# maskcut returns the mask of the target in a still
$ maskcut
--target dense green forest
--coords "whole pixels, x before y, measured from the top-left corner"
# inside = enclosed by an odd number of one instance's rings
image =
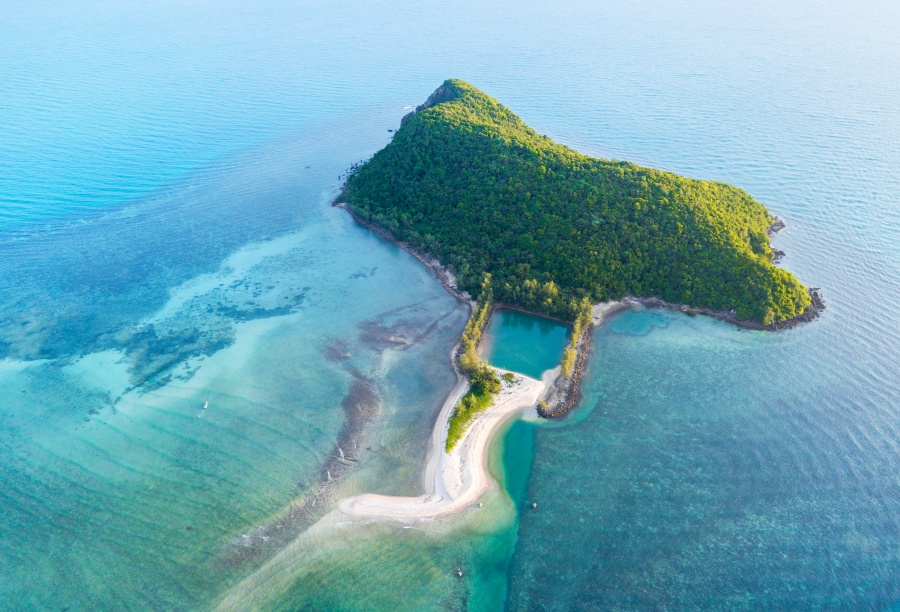
[[[494,396],[500,391],[501,383],[494,369],[484,362],[478,357],[477,350],[484,328],[493,310],[491,279],[490,274],[485,274],[481,284],[478,303],[463,332],[460,342],[460,352],[458,362],[459,370],[469,378],[470,388],[455,406],[449,420],[447,437],[445,446],[448,453],[463,436],[472,420],[492,404]]]
[[[569,320],[576,320],[583,298],[595,302],[635,295],[719,310],[735,310],[737,317],[768,323],[798,316],[811,302],[807,291],[793,275],[774,266],[766,229],[774,221],[764,207],[744,191],[727,184],[691,179],[625,162],[591,158],[541,136],[500,103],[462,80],[447,80],[414,114],[408,115],[390,143],[350,176],[340,197],[354,213],[381,226],[418,249],[433,255],[456,273],[459,287],[476,295],[485,273],[491,273],[494,299]]]

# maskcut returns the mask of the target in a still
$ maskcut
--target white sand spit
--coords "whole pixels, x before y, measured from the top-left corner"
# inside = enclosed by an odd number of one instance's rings
[[[423,478],[425,494],[417,497],[396,497],[371,494],[358,495],[342,500],[337,508],[347,516],[377,520],[412,520],[429,519],[458,512],[472,505],[489,489],[493,482],[487,471],[487,451],[494,431],[515,413],[535,406],[547,386],[546,380],[540,381],[515,373],[513,383],[503,381],[503,389],[495,398],[492,406],[475,418],[462,438],[449,453],[445,452],[445,443],[450,413],[458,400],[466,392],[467,386],[464,381],[457,385],[448,397],[438,417]],[[498,375],[502,376],[507,371],[496,368]]]

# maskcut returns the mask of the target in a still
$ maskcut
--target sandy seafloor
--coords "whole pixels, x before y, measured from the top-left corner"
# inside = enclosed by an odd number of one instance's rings
[[[899,13],[890,2],[790,2],[559,3],[372,3],[342,3],[7,3],[0,7],[0,571],[0,599],[7,608],[208,608],[249,584],[241,604],[268,608],[545,609],[883,608],[900,601],[900,491],[898,487],[900,296],[900,107]],[[515,423],[493,449],[492,469],[505,486],[490,491],[481,510],[411,527],[383,524],[302,532],[325,466],[335,466],[336,440],[357,441],[358,462],[332,486],[336,497],[367,492],[415,496],[433,419],[454,379],[446,358],[466,314],[411,257],[375,238],[329,204],[347,167],[384,146],[402,116],[450,76],[467,79],[508,105],[539,132],[593,155],[623,159],[743,187],[789,223],[773,244],[788,253],[780,264],[823,292],[829,308],[817,323],[774,336],[740,331],[706,319],[651,311],[621,314],[596,333],[579,408],[564,422],[543,426]],[[275,577],[256,571],[282,550],[296,559]]]
[[[355,225],[347,215],[329,206],[334,193],[321,178],[306,190],[301,171],[316,163],[317,175],[336,176],[344,167],[334,148],[300,141],[287,163],[299,176],[278,175],[281,183],[255,195],[280,207],[308,200],[288,216],[301,216],[294,231],[271,238],[259,234],[239,202],[224,206],[207,192],[239,187],[241,177],[211,173],[159,197],[172,204],[161,215],[153,198],[119,214],[95,218],[88,224],[60,224],[47,242],[39,235],[6,243],[5,295],[9,302],[4,330],[9,346],[2,368],[4,448],[3,586],[7,600],[38,608],[58,602],[105,607],[124,604],[184,607],[210,602],[231,576],[240,576],[273,552],[265,528],[314,491],[343,427],[352,423],[341,402],[369,401],[375,410],[351,456],[360,461],[339,484],[341,495],[373,489],[395,494],[416,494],[429,433],[444,394],[454,379],[447,360],[468,312],[407,255]],[[170,287],[126,268],[133,266],[163,266],[186,280]],[[215,264],[209,251],[258,237]],[[269,148],[240,165],[267,167]],[[339,148],[360,137],[355,125]],[[62,255],[84,260],[70,269]],[[199,192],[185,211],[186,191]]]

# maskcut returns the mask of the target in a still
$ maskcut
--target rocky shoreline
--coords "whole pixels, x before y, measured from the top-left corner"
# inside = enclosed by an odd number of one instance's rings
[[[825,303],[819,292],[820,288],[809,288],[812,303],[798,316],[768,325],[763,325],[755,321],[738,319],[730,312],[670,303],[658,298],[652,298],[629,296],[625,299],[603,305],[603,314],[598,322],[596,315],[594,321],[583,333],[576,347],[576,360],[571,379],[560,374],[552,385],[547,395],[547,399],[538,406],[538,414],[544,418],[560,418],[569,412],[579,401],[580,380],[583,375],[585,361],[591,348],[591,342],[594,330],[609,316],[617,312],[639,306],[647,308],[663,308],[682,312],[690,316],[703,315],[719,319],[741,328],[764,331],[782,331],[816,319],[825,308]]]
[[[572,376],[567,377],[560,373],[547,392],[545,400],[538,405],[537,413],[544,418],[560,418],[569,412],[579,401],[580,383],[591,344],[594,329],[616,312],[638,306],[676,310],[692,316],[701,315],[712,317],[745,329],[768,331],[782,331],[816,319],[825,308],[825,302],[819,292],[820,288],[809,288],[811,303],[799,316],[765,325],[756,321],[737,318],[733,312],[673,303],[654,297],[628,296],[624,299],[595,306],[593,321],[584,331],[575,348],[576,358]],[[399,240],[385,229],[355,214],[347,203],[335,201],[332,205],[349,213],[355,221],[384,239],[394,243],[420,261],[452,296],[468,305],[472,314],[477,304],[468,293],[459,290],[454,275],[435,258],[422,253],[408,244]],[[768,229],[770,235],[783,229],[787,224],[776,216],[774,222]],[[537,314],[520,307],[503,303],[496,303],[493,311],[502,308]],[[462,376],[457,367],[459,344],[453,350],[452,365],[457,377]],[[776,256],[784,253],[775,250]]]
[[[438,260],[419,251],[407,243],[399,240],[390,232],[382,227],[363,218],[356,214],[347,203],[335,201],[332,206],[346,211],[358,223],[382,238],[398,246],[410,254],[423,264],[452,296],[468,305],[473,312],[476,303],[467,292],[460,291],[457,286],[455,276],[441,264]]]
[[[450,295],[468,306],[470,318],[474,314],[477,304],[466,291],[460,291],[457,285],[455,276],[435,258],[422,253],[407,243],[399,240],[388,230],[359,216],[345,202],[333,201],[332,206],[346,211],[356,222],[385,240],[394,244],[414,257],[428,269]],[[451,365],[458,383],[463,380],[467,380],[459,370],[458,364],[462,348],[459,340],[451,350]],[[348,173],[352,172],[352,168]]]
[[[622,301],[641,305],[648,308],[663,308],[680,311],[691,316],[702,315],[722,320],[741,328],[765,331],[781,331],[792,328],[802,323],[810,322],[816,319],[826,307],[824,301],[819,292],[820,288],[810,288],[808,291],[812,301],[808,307],[800,314],[790,319],[779,321],[766,325],[753,320],[737,318],[731,311],[717,311],[712,309],[671,303],[658,298],[629,296]]]
[[[583,376],[585,364],[592,347],[592,338],[595,329],[600,326],[610,317],[619,312],[631,308],[635,305],[623,300],[595,305],[591,324],[586,327],[575,347],[576,357],[571,378],[560,373],[551,385],[544,401],[538,404],[537,411],[542,418],[560,418],[569,412],[580,401],[580,381]]]
[[[719,319],[741,328],[764,331],[782,331],[816,319],[825,308],[825,303],[819,292],[820,288],[810,288],[809,293],[813,301],[801,314],[793,318],[768,325],[763,325],[755,321],[738,319],[730,312],[670,303],[658,298],[629,296],[622,300],[601,305],[603,312],[599,320],[595,313],[594,321],[583,333],[576,347],[576,360],[571,379],[560,374],[550,388],[546,400],[538,406],[538,414],[544,418],[560,418],[569,412],[579,401],[580,380],[583,375],[585,361],[590,351],[594,329],[603,323],[606,318],[617,312],[640,306],[647,308],[663,308],[682,312],[690,316],[703,315]]]
[[[575,406],[580,398],[580,384],[587,355],[590,351],[590,346],[595,326],[591,324],[582,334],[576,347],[576,358],[571,377],[566,376],[560,371],[549,390],[544,401],[540,402],[537,407],[537,412],[540,417],[548,419],[562,417]]]

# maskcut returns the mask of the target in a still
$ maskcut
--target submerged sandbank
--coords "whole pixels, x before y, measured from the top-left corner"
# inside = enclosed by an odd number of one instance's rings
[[[338,509],[347,516],[377,520],[412,520],[429,519],[458,512],[474,504],[493,483],[487,469],[487,453],[492,436],[506,420],[518,412],[534,407],[547,388],[547,381],[556,373],[550,370],[543,380],[538,380],[513,372],[513,382],[503,381],[503,387],[491,406],[474,420],[462,438],[448,454],[444,449],[450,411],[468,387],[465,383],[456,386],[445,402],[437,421],[432,437],[428,460],[424,474],[425,493],[417,497],[396,497],[371,494],[358,495],[345,499],[338,504]],[[495,368],[499,375],[506,374],[506,370]]]

